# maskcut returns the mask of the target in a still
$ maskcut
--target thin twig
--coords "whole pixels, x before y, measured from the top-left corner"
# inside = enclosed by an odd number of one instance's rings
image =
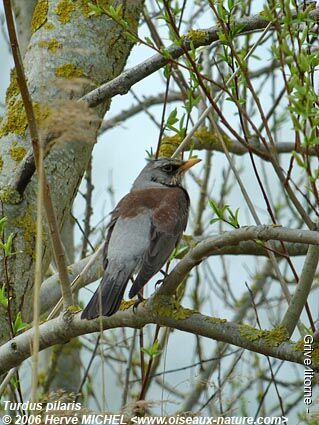
[[[0,385],[0,398],[6,389],[7,385],[8,385],[15,374],[18,368],[16,367],[13,368],[9,370],[9,371],[3,380]]]
[[[40,297],[40,288],[42,280],[42,269],[43,231],[42,210],[44,190],[44,177],[43,154],[43,148],[40,140],[38,136],[36,122],[31,99],[27,86],[14,23],[11,4],[10,0],[3,0],[4,7],[8,32],[12,51],[16,68],[17,78],[26,112],[30,128],[38,175],[37,210],[36,235],[36,243],[35,254],[36,258],[35,265],[35,274],[33,306],[33,324],[34,330],[32,346],[32,373],[31,396],[31,401],[37,401],[38,377],[38,364],[39,342],[39,327],[40,307],[39,303]]]
[[[101,336],[102,335],[98,335],[98,336],[95,343],[94,349],[90,358],[89,362],[87,366],[81,382],[78,389],[75,400],[75,404],[76,403],[81,395],[82,389],[85,383],[87,378],[94,359],[97,353],[97,349],[98,349]]]
[[[85,209],[84,228],[84,232],[82,242],[81,258],[83,258],[87,255],[87,251],[88,243],[91,232],[91,228],[90,224],[91,218],[93,212],[92,205],[92,198],[94,187],[92,183],[92,157],[91,157],[87,168],[85,177],[86,183],[86,192],[84,196],[85,200]]]
[[[188,145],[190,141],[194,135],[197,129],[204,123],[205,119],[209,116],[211,112],[213,112],[214,108],[212,104],[210,104],[201,115],[195,124],[187,135],[178,147],[172,156],[173,158],[178,156],[178,154],[182,152]],[[257,40],[246,55],[244,60],[246,61],[253,53],[260,43],[269,29],[273,25],[270,21]],[[238,67],[229,78],[226,83],[226,88],[232,82],[239,72],[240,68]],[[221,90],[214,98],[214,103],[216,104],[223,94]]]
[[[136,328],[134,330],[132,340],[126,367],[125,374],[125,378],[123,394],[122,399],[122,408],[123,410],[127,402],[127,396],[128,398],[130,380],[129,379],[132,366],[134,349],[135,347],[135,343],[137,332]]]
[[[92,265],[95,261],[98,255],[102,252],[104,244],[101,244],[100,246],[94,254],[90,256],[90,260],[88,262],[82,270],[75,278],[71,283],[70,286],[72,293],[73,293],[78,289],[81,282],[81,280],[85,275],[88,270]],[[57,314],[60,310],[63,304],[63,296],[56,304],[48,316],[47,320],[49,320],[56,316]]]
[[[275,376],[269,356],[266,356],[268,364],[272,379],[270,383],[273,383],[275,387],[276,392],[279,402],[281,410],[282,415],[284,416],[285,414],[282,399],[282,397],[280,396],[276,380],[275,381]],[[256,319],[259,329],[262,329],[261,324],[259,317],[259,316],[255,302],[252,291],[245,281],[245,284],[249,292],[251,299],[252,304]]]
[[[88,102],[90,106],[95,106],[105,101],[105,99],[113,97],[118,94],[126,94],[133,85],[160,69],[171,61],[161,54],[155,54],[155,55],[136,66],[129,69],[111,81],[101,86],[81,98]],[[184,49],[190,49],[209,45],[213,42],[219,40],[218,35],[220,29],[219,24],[204,31],[208,37],[204,37],[200,40],[192,40],[185,37],[182,46],[171,45],[166,49],[168,53],[167,56],[175,59],[181,56],[185,53]],[[269,21],[263,18],[261,14],[257,14],[252,16],[246,17],[237,21],[236,26],[243,29],[237,33],[236,36],[244,35],[253,31],[259,31],[269,26]],[[308,18],[317,21],[319,17],[319,8],[310,11]],[[293,17],[297,14],[292,12]],[[272,28],[275,25],[271,23]]]
[[[163,103],[165,99],[165,93],[160,93],[160,94],[143,98],[138,104],[135,104],[126,109],[123,110],[118,114],[108,119],[103,121],[99,130],[99,135],[109,130],[120,124],[124,121],[152,106],[158,105]],[[166,100],[168,103],[182,101],[184,97],[179,93],[170,91]]]

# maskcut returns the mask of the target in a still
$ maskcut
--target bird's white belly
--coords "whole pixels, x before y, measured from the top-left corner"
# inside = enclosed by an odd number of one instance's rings
[[[149,246],[150,240],[150,230],[151,226],[150,215],[146,213],[131,218],[119,218],[113,230],[110,241],[107,258],[108,256],[109,265],[114,262],[126,265],[132,269],[132,274],[138,273],[141,267],[144,255]]]

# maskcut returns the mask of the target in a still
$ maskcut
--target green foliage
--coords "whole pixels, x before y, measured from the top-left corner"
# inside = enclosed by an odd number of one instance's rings
[[[5,259],[6,258],[8,258],[12,256],[17,254],[17,252],[12,252],[12,248],[14,236],[14,233],[10,233],[5,241],[4,236],[4,232],[5,226],[7,222],[7,217],[2,217],[0,220],[0,247],[3,251]]]
[[[240,228],[240,226],[238,220],[239,213],[239,209],[238,207],[234,213],[227,204],[222,206],[219,206],[217,202],[213,200],[209,200],[209,204],[212,209],[214,213],[217,217],[210,220],[210,223],[213,224],[220,221],[224,222],[230,225],[235,228]]]
[[[178,114],[177,109],[176,107],[170,114],[166,121],[165,128],[169,129],[172,131],[182,139],[185,137],[185,133],[186,131],[184,125],[185,114],[179,119],[177,115]],[[174,125],[179,122],[179,126],[177,127]]]
[[[27,323],[24,323],[21,316],[21,312],[18,312],[18,314],[16,316],[14,323],[12,323],[12,327],[14,332],[14,334],[16,334],[20,331],[24,330],[27,326]]]
[[[6,295],[5,284],[3,284],[1,289],[0,292],[0,302],[4,307],[8,307],[8,299]]]
[[[88,5],[90,12],[89,10],[88,16],[93,16],[97,17],[101,16],[104,12],[103,8],[99,5],[94,4],[89,2]]]
[[[187,246],[183,246],[181,247],[177,246],[173,251],[170,256],[169,260],[171,261],[175,259],[176,258],[180,257],[183,253],[188,252],[186,251],[190,248]]]
[[[5,257],[9,257],[15,254],[11,252],[13,239],[14,238],[14,234],[12,233],[10,233],[6,241],[7,242],[4,242],[0,241],[0,247],[3,249]]]
[[[146,150],[146,152],[147,158],[151,159],[154,158],[154,154],[153,147],[150,147],[150,150]]]
[[[142,351],[146,354],[151,358],[154,358],[160,355],[161,355],[162,351],[159,341],[156,339],[152,346],[148,348],[141,348],[141,352]]]
[[[2,217],[0,220],[0,233],[2,236],[5,226],[5,225],[7,221],[7,217]]]

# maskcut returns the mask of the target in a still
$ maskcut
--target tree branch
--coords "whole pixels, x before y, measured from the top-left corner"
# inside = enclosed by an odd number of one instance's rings
[[[40,350],[69,341],[71,338],[89,333],[101,331],[101,322],[104,330],[122,327],[140,328],[150,323],[173,328],[209,338],[214,340],[226,342],[261,354],[296,363],[303,364],[303,352],[296,350],[294,346],[283,338],[279,341],[271,340],[271,331],[261,331],[246,325],[240,325],[203,315],[184,308],[180,306],[173,306],[170,301],[171,297],[157,297],[152,298],[144,305],[139,306],[137,313],[133,313],[132,309],[121,311],[112,316],[88,321],[80,319],[80,313],[72,314],[68,313],[61,315],[57,318],[40,325]],[[32,339],[34,330],[31,328],[0,347],[0,375],[19,365],[24,360],[30,356],[30,343]],[[313,369],[319,369],[319,363],[314,361]]]
[[[182,259],[172,271],[169,276],[165,281],[165,287],[173,282],[179,284],[194,265],[201,261],[208,256],[221,255],[260,255],[267,256],[267,250],[256,243],[254,239],[264,240],[275,239],[281,239],[292,244],[286,244],[286,250],[290,256],[295,255],[305,255],[309,244],[319,244],[319,238],[317,232],[305,230],[294,230],[270,226],[251,226],[245,228],[223,233],[201,241],[195,248],[185,253]],[[81,273],[81,278],[76,286],[77,290],[95,281],[101,277],[103,273],[102,262],[102,251],[100,248],[97,252],[74,264],[68,267],[70,280],[75,283]],[[41,287],[41,314],[45,313],[51,308],[60,300],[61,296],[58,274],[57,273],[44,281]],[[272,246],[275,253],[281,253],[282,247],[279,243]],[[280,235],[274,230],[281,229]],[[196,254],[199,250],[200,254]]]
[[[286,327],[288,331],[290,336],[293,334],[295,327],[296,327],[303,309],[307,301],[308,296],[310,292],[316,271],[318,265],[319,259],[319,246],[309,246],[307,255],[305,260],[303,266],[299,281],[296,287],[295,292],[291,300],[288,308],[284,317],[282,321],[282,325]]]
[[[224,153],[223,148],[218,139],[216,135],[212,132],[205,134],[205,137],[200,137],[200,131],[198,137],[196,137],[196,132],[193,139],[194,143],[191,148],[198,150],[211,150],[220,152]],[[277,154],[285,154],[289,153],[291,154],[294,150],[299,153],[306,154],[310,156],[318,156],[318,147],[312,145],[310,148],[306,148],[300,145],[296,147],[295,143],[287,142],[278,142],[275,146]],[[226,138],[225,142],[226,142],[229,152],[240,156],[249,153],[249,150],[242,144],[236,140],[228,138],[225,134],[224,138]],[[255,151],[258,155],[258,153],[263,154],[263,159],[270,162],[270,158],[267,155],[267,150],[262,146],[258,143],[254,143],[255,142],[252,138],[251,142],[252,146],[255,144]]]
[[[150,58],[124,72],[114,79],[104,84],[82,97],[90,106],[96,106],[107,99],[119,94],[126,94],[133,85],[165,66],[165,65],[171,61],[161,54],[155,54]],[[218,35],[221,28],[217,25],[205,30],[197,30],[198,37],[192,38],[191,33],[187,34],[182,45],[182,46],[171,45],[166,49],[167,55],[172,59],[177,59],[185,53],[185,49],[189,51],[192,47],[196,48],[209,45],[213,42],[219,40]],[[260,13],[255,15],[236,20],[236,26],[241,29],[236,35],[243,35],[258,30],[264,29],[270,22],[265,20]],[[319,19],[319,7],[309,12],[309,19],[316,21]],[[297,15],[293,11],[292,16]]]
[[[155,96],[145,97],[141,102],[126,109],[122,111],[118,114],[111,118],[103,121],[101,126],[99,130],[99,135],[106,131],[120,124],[125,120],[141,112],[146,108],[156,105],[163,104],[165,101],[169,103],[183,100],[183,96],[179,93],[175,92],[170,92],[165,100],[165,94],[161,93]]]
[[[267,334],[256,334],[250,339],[246,328],[242,328],[238,325],[233,323],[225,323],[219,319],[210,318],[172,304],[171,295],[190,270],[208,256],[218,252],[223,247],[237,244],[250,240],[281,240],[289,242],[293,242],[297,240],[301,243],[319,245],[319,237],[318,232],[305,230],[295,230],[267,225],[242,228],[213,237],[201,242],[194,248],[189,251],[168,276],[159,290],[146,304],[139,307],[137,314],[127,311],[122,311],[115,315],[107,318],[103,318],[103,325],[104,329],[126,326],[136,328],[142,327],[148,323],[153,323],[178,329],[235,345],[263,354],[290,361],[299,363],[303,362],[302,354],[292,348],[290,344],[284,343],[277,347],[271,346],[266,342]],[[72,337],[100,330],[100,320],[84,321],[79,319],[79,315],[74,316],[67,312],[57,318],[47,322],[40,326],[40,350],[57,343],[66,342]],[[0,374],[19,364],[30,355],[30,340],[33,334],[32,328],[0,347],[0,369]],[[91,260],[87,258],[81,261],[86,264]]]
[[[148,59],[137,65],[123,72],[117,77],[86,94],[80,100],[86,101],[90,107],[94,107],[111,98],[119,94],[123,95],[127,93],[133,85],[157,71],[171,61],[161,54],[157,53]],[[219,40],[218,35],[220,29],[218,25],[202,30],[196,30],[198,36],[193,38],[191,33],[185,36],[183,46],[170,45],[166,50],[169,57],[173,59],[177,59],[185,53],[185,49],[189,50],[194,47],[208,46],[213,42]],[[26,183],[29,182],[35,170],[33,157],[31,152],[28,152],[18,169],[10,185],[21,194],[23,193]],[[237,25],[242,28],[237,35],[244,35],[248,33],[265,29],[270,22],[262,18],[261,14],[250,16],[238,20]],[[309,13],[309,19],[316,21],[319,19],[319,7]],[[247,153],[240,151],[240,154]]]
[[[319,245],[319,233],[315,231],[289,229],[284,227],[278,227],[262,225],[258,226],[253,226],[243,227],[230,232],[225,233],[207,239],[200,243],[186,254],[182,261],[181,260],[164,281],[157,294],[166,295],[170,295],[174,293],[178,286],[192,269],[206,258],[214,253],[218,253],[219,249],[226,246],[236,245],[244,241],[251,240],[259,241],[278,240],[288,242],[294,242],[298,240],[299,243],[305,243],[313,245]]]

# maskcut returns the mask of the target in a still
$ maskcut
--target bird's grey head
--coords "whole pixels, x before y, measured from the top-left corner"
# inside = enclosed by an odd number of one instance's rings
[[[168,186],[180,186],[185,172],[194,165],[200,161],[200,159],[194,158],[187,161],[171,158],[161,158],[156,160],[149,160],[147,164],[143,169],[134,182],[131,190],[153,187]]]

